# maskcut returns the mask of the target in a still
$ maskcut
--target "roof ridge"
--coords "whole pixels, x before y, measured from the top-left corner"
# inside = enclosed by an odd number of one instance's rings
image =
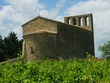
[[[39,18],[45,19],[51,21],[58,23],[63,23],[63,22],[58,21],[51,19],[45,17],[39,16],[36,17],[27,22],[22,25],[23,26],[36,19]],[[64,24],[65,24],[66,23],[64,23]]]

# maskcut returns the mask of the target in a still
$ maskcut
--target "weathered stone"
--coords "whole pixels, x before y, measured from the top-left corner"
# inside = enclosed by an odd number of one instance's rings
[[[91,53],[93,56],[94,54],[94,46],[93,29],[92,14],[88,14],[86,15],[74,16],[70,17],[65,17],[65,23],[60,22],[45,18],[39,16],[36,18],[28,22],[22,26],[23,28],[23,40],[24,38],[23,47],[23,56],[25,60],[29,61],[36,60],[42,58],[50,58],[54,59],[63,58],[65,59],[77,57],[80,58],[85,58],[86,56],[86,52]],[[81,16],[83,18],[84,16],[87,17],[89,17],[89,25],[87,25],[87,21],[83,20],[84,26],[80,26],[80,20]],[[71,24],[73,24],[74,25],[69,25],[69,21],[71,18]],[[73,18],[73,23],[72,21]],[[75,22],[77,23],[74,23]]]

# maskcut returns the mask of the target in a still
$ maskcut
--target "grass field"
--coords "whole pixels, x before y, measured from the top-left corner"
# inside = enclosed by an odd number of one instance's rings
[[[109,61],[105,59],[101,60],[94,59],[90,58],[92,59],[82,59],[64,60],[40,60],[32,62],[28,62],[28,63],[22,61],[20,62],[16,62],[12,64],[5,64],[4,66],[0,65],[0,83],[110,83],[110,61]]]

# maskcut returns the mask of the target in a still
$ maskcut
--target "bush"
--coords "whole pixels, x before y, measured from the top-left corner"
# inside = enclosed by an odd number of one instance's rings
[[[23,61],[14,63],[12,64],[7,64],[3,66],[0,66],[0,83],[37,83],[35,82],[40,83],[109,83],[110,81],[110,62],[105,59],[102,61],[95,59],[75,59],[71,60],[41,60],[30,62],[27,63]]]

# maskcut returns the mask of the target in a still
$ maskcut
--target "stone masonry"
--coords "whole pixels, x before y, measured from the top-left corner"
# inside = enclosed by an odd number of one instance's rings
[[[92,14],[84,14],[86,15],[82,15],[74,16],[64,17],[64,23],[53,20],[39,16],[28,22],[23,25],[22,24],[23,30],[23,40],[24,38],[23,45],[23,49],[22,53],[23,57],[26,61],[30,61],[35,60],[42,58],[46,58],[57,59],[61,58],[66,59],[77,57],[80,58],[84,58],[87,56],[86,53],[87,52],[93,55],[94,55],[94,45],[93,28],[93,19]]]

